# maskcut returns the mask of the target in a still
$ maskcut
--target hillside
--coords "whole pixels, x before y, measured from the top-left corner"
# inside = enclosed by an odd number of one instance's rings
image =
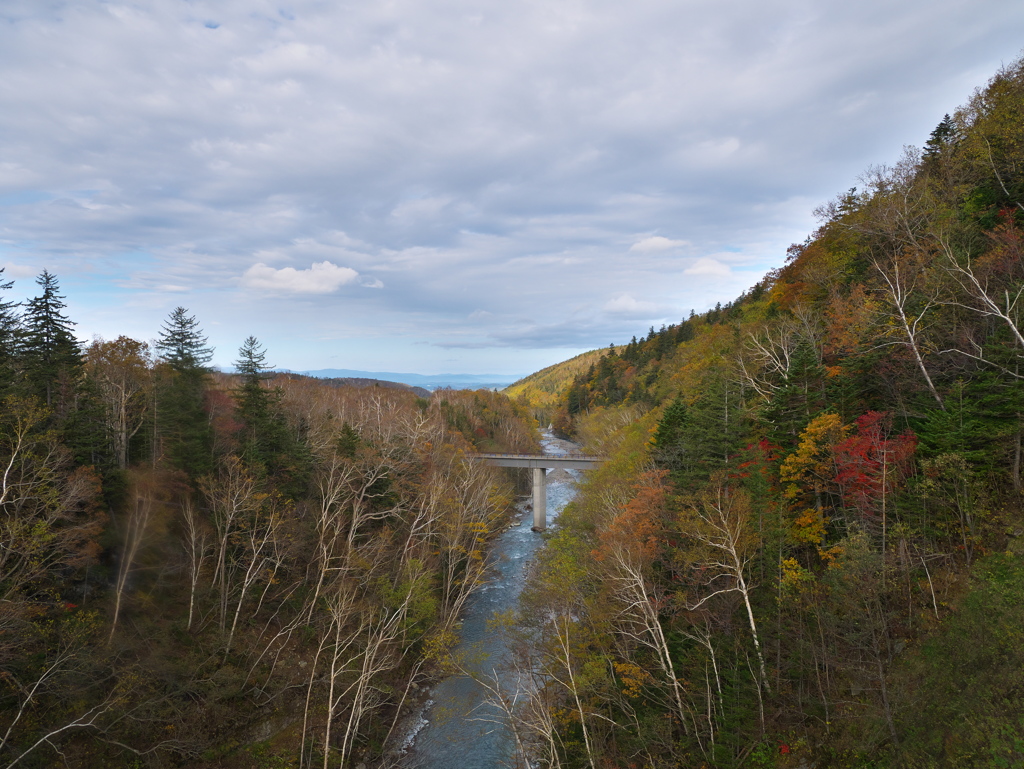
[[[1024,677],[1024,306],[1024,60],[1000,71],[932,132],[921,152],[909,147],[896,165],[869,169],[858,185],[817,210],[820,227],[786,253],[784,264],[734,301],[617,349],[562,370],[545,398],[559,392],[555,425],[612,460],[592,474],[564,515],[533,580],[521,618],[531,632],[531,657],[548,683],[544,701],[567,715],[549,730],[552,759],[564,766],[953,767],[1020,766],[1024,760]]]
[[[511,398],[517,400],[525,397],[535,409],[551,409],[559,402],[574,378],[584,372],[607,352],[606,349],[586,352],[564,361],[545,368],[513,383],[502,391]]]
[[[161,327],[155,346],[123,336],[78,347],[55,276],[45,271],[37,282],[43,293],[22,311],[1,295],[12,283],[0,280],[0,601],[0,767],[156,767],[353,766],[379,757],[414,691],[426,688],[454,643],[462,607],[485,582],[489,541],[506,528],[521,478],[467,458],[474,451],[534,452],[538,444],[529,414],[498,392],[441,390],[432,394],[404,385],[317,379],[268,371],[261,342],[250,336],[240,347],[234,375],[207,369],[213,353],[196,318],[179,306]]]
[[[310,379],[328,386],[336,387],[371,388],[376,387],[409,391],[420,397],[429,398],[431,391],[421,387],[400,382],[373,378],[355,377],[315,377],[290,372],[286,373],[275,373],[270,380],[277,385],[287,381],[296,381],[306,379]]]

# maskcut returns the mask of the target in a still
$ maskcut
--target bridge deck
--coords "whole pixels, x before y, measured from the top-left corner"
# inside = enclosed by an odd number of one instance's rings
[[[503,467],[583,469],[592,469],[607,461],[607,457],[578,454],[552,455],[518,454],[472,454],[473,458],[479,459],[493,466]]]

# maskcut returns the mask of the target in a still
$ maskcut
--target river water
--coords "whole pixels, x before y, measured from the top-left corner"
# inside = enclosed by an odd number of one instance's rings
[[[529,563],[543,542],[542,536],[532,531],[532,513],[521,506],[519,521],[498,538],[492,551],[493,565],[490,579],[467,602],[461,630],[459,652],[470,675],[456,675],[443,680],[435,686],[421,714],[401,763],[405,769],[490,769],[513,765],[514,745],[511,733],[499,710],[486,703],[487,691],[473,676],[487,679],[508,653],[501,635],[488,630],[488,622],[496,613],[514,609],[524,585]],[[575,492],[575,471],[548,471],[547,496],[547,524],[549,528]],[[577,448],[574,444],[555,438],[545,430],[541,442],[544,453],[557,456]]]

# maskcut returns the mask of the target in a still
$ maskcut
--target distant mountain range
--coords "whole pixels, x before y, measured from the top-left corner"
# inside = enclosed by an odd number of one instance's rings
[[[522,377],[517,375],[485,374],[449,374],[427,375],[412,373],[376,372],[342,369],[322,369],[293,372],[319,378],[350,378],[383,380],[397,382],[432,390],[448,387],[455,389],[502,389]]]

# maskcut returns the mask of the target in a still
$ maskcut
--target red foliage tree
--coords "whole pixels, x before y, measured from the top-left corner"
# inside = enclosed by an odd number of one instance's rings
[[[917,437],[909,431],[891,438],[891,415],[887,412],[870,411],[856,419],[856,432],[834,446],[836,480],[841,490],[844,504],[855,513],[861,522],[873,526],[881,525],[884,531],[886,524],[887,509],[892,507],[891,499],[895,491],[904,481],[910,469],[917,444]]]

